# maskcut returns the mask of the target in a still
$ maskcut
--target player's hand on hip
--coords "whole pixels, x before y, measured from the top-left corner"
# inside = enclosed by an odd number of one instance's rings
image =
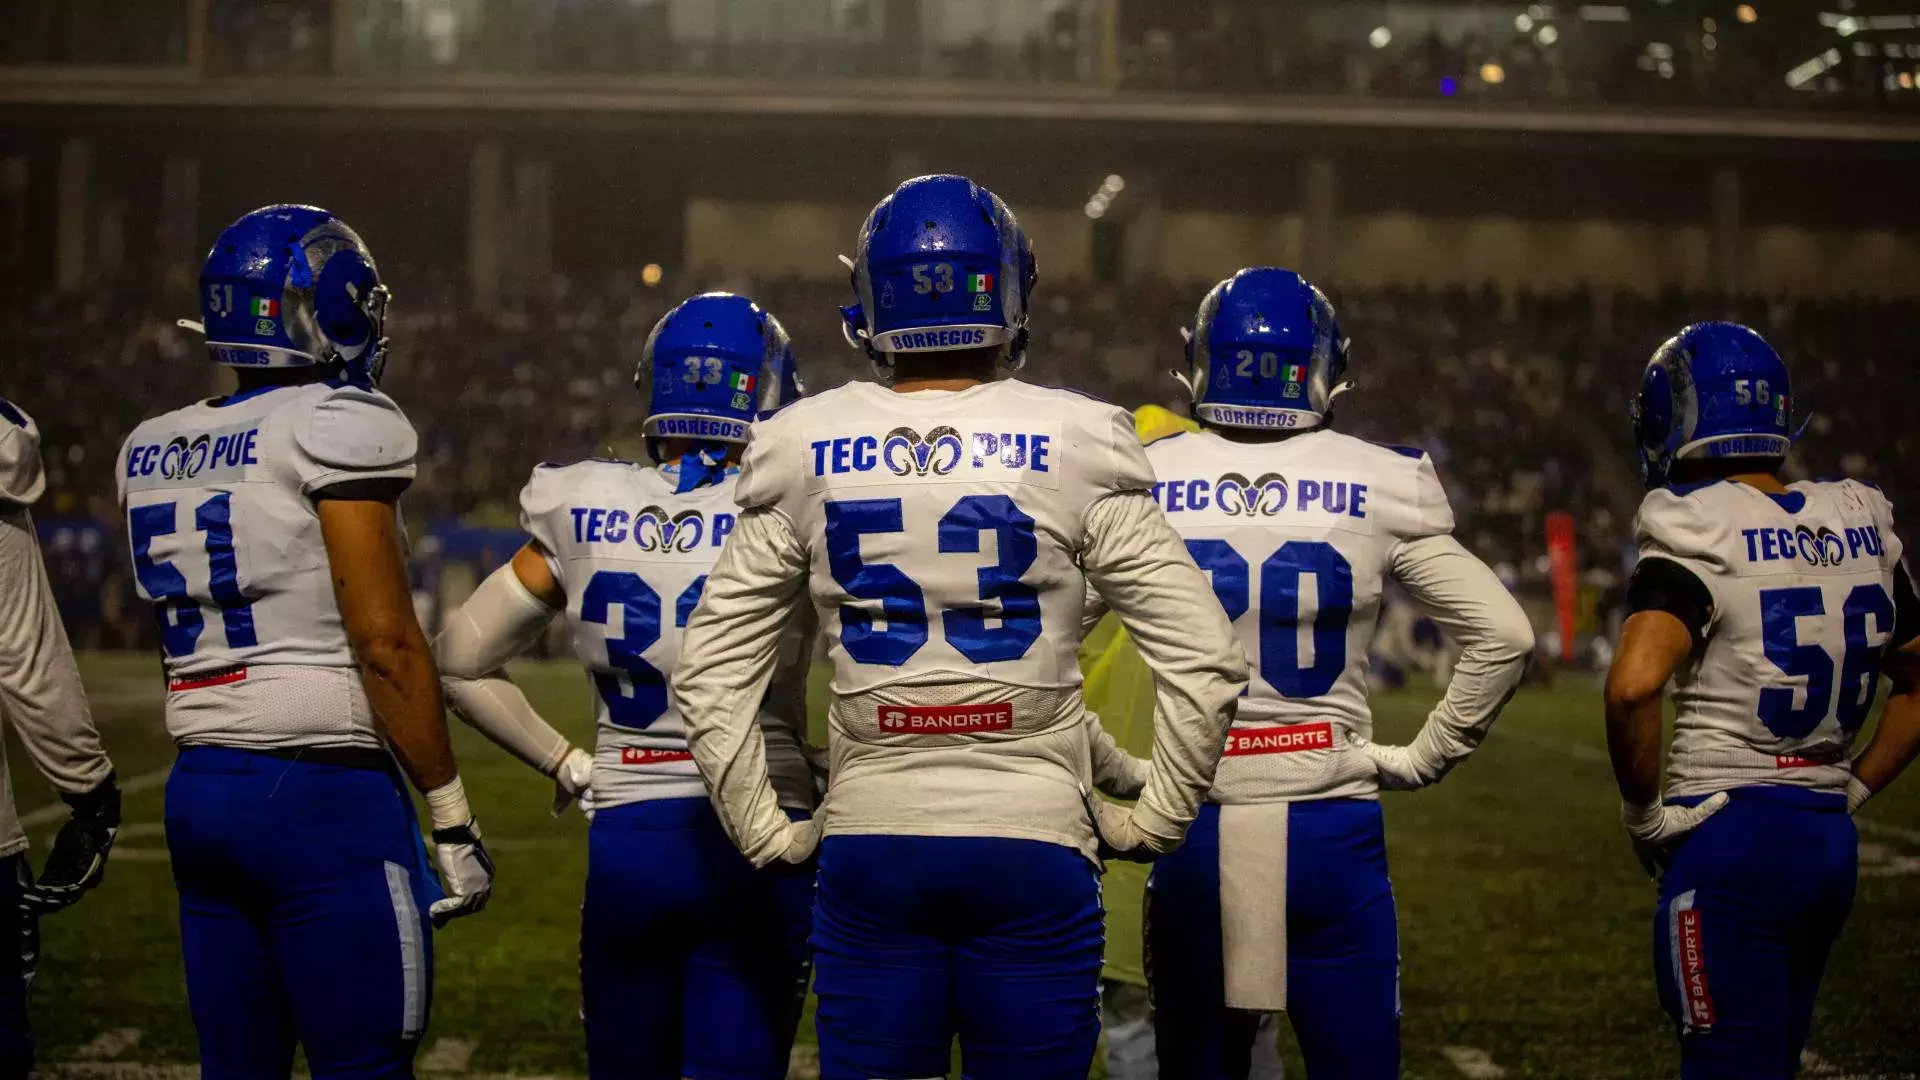
[[[1658,801],[1645,805],[1622,803],[1622,821],[1632,840],[1636,855],[1649,876],[1657,882],[1664,872],[1681,840],[1689,833],[1728,804],[1729,795],[1720,791],[1693,807],[1667,805]]]
[[[788,841],[784,849],[772,865],[793,867],[810,865],[816,857],[821,838],[822,824],[817,816],[790,821],[787,833]]]
[[[1088,803],[1097,839],[1099,857],[1104,861],[1151,862],[1159,856],[1148,844],[1127,807],[1095,798],[1089,798]]]
[[[554,773],[555,788],[552,809],[553,817],[560,817],[569,805],[577,799],[580,803],[582,811],[591,821],[592,809],[590,784],[592,775],[593,759],[591,754],[579,748],[571,748]]]
[[[429,913],[435,928],[443,927],[452,920],[481,912],[489,900],[495,874],[495,866],[481,839],[481,833],[476,821],[469,819],[465,825],[433,830],[432,836],[436,846],[436,860],[447,897],[430,905]]]
[[[1387,790],[1418,790],[1436,781],[1437,777],[1429,778],[1411,748],[1374,742],[1353,732],[1348,732],[1347,737],[1350,745],[1372,761],[1380,787]]]
[[[72,814],[57,834],[38,880],[24,888],[20,902],[23,912],[36,916],[48,915],[71,906],[102,881],[121,819],[121,796],[113,773],[89,792],[62,795]]]

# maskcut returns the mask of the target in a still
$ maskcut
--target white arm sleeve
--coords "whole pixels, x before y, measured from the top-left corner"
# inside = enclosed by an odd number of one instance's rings
[[[1081,622],[1081,636],[1083,640],[1090,635],[1109,610],[1107,602],[1089,581],[1086,586]]]
[[[708,579],[700,601],[683,634],[679,663],[670,681],[671,691],[687,727],[689,746],[728,836],[756,867],[776,861],[804,862],[817,839],[817,824],[790,822],[781,808],[768,772],[765,740],[759,720],[762,703],[776,665],[785,622],[805,586],[809,565],[807,554],[789,519],[777,509],[759,508],[743,511]]]
[[[550,777],[571,748],[567,740],[536,712],[519,687],[504,674],[504,664],[532,646],[557,612],[533,596],[508,563],[488,576],[460,608],[449,615],[433,646],[445,696],[456,715],[517,758]]]
[[[76,794],[96,788],[112,769],[94,725],[72,651],[55,605],[30,518],[23,510],[0,515],[0,712],[12,724],[39,771],[61,792]],[[10,806],[0,810],[10,816]]]
[[[1438,779],[1478,746],[1523,677],[1534,646],[1534,634],[1522,609],[1491,570],[1448,534],[1403,541],[1393,553],[1391,571],[1417,605],[1464,647],[1443,697],[1408,748],[1427,783]]]
[[[32,506],[41,496],[46,488],[39,450],[39,430],[31,417],[4,399],[0,399],[0,510],[5,510],[8,504],[18,507]]]
[[[1156,695],[1153,748],[1147,781],[1131,816],[1149,849],[1162,854],[1178,846],[1212,783],[1237,698],[1249,679],[1245,655],[1207,581],[1153,499],[1144,491],[1125,491],[1101,498],[1089,509],[1082,559],[1087,579],[1119,616],[1154,677]]]
[[[1100,792],[1116,799],[1129,800],[1137,799],[1147,782],[1150,770],[1148,762],[1135,757],[1120,747],[1111,734],[1104,728],[1098,715],[1088,709],[1084,715],[1088,738],[1094,784]]]

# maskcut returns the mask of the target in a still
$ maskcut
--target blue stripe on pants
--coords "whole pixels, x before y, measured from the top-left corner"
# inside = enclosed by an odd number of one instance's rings
[[[1398,1076],[1399,1044],[1398,953],[1394,903],[1386,865],[1383,821],[1377,801],[1334,799],[1292,803],[1288,813],[1286,918],[1288,1014],[1313,1080],[1372,1080]],[[1148,976],[1153,993],[1161,1080],[1243,1080],[1249,1073],[1260,1016],[1226,1007],[1220,921],[1219,806],[1207,804],[1179,850],[1156,863],[1149,885],[1145,926]]]
[[[397,775],[391,772],[294,761],[232,748],[182,748],[167,785],[166,831],[178,891],[189,1000],[199,1038],[204,1078],[287,1077],[297,1040],[316,1078],[410,1077],[412,1057],[425,1024],[431,990],[431,932],[422,916],[433,892],[412,810]]]

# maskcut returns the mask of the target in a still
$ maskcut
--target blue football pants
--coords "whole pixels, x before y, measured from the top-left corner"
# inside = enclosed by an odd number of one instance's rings
[[[686,798],[628,804],[596,812],[589,834],[589,867],[581,928],[581,979],[590,1076],[642,1080],[780,1080],[787,1075],[789,1055],[804,1002],[809,970],[807,936],[811,922],[812,870],[785,866],[756,870],[728,839],[708,799]]]
[[[1394,900],[1387,872],[1383,820],[1377,801],[1332,798],[1291,804],[1288,816],[1286,917],[1288,1013],[1311,1080],[1374,1080],[1399,1076],[1398,950]],[[1220,911],[1219,806],[1206,804],[1178,851],[1156,863],[1148,887],[1145,924],[1147,972],[1155,1008],[1155,1031],[1161,1080],[1244,1080],[1249,1074],[1260,1014],[1227,1008]]]
[[[946,1076],[953,1039],[959,1038],[964,1075],[972,1080],[1084,1080],[1091,1065],[1099,1030],[1099,985],[1104,935],[1096,867],[1066,845],[1007,838],[835,834],[822,843],[814,934],[822,1080],[893,1080]]]
[[[1773,785],[1732,789],[1730,803],[1683,839],[1663,877],[1655,922],[1653,961],[1660,1000],[1680,1032],[1683,1080],[1786,1080],[1797,1072],[1827,956],[1850,911],[1857,877],[1857,834],[1842,797]]]
[[[431,939],[425,909],[441,894],[428,869],[409,798],[395,772],[293,760],[229,748],[182,748],[166,786],[166,833],[177,887],[189,1002],[199,1039],[202,1075],[210,1080],[288,1077],[297,1040],[315,1078],[412,1077],[411,1061],[427,1019],[431,988]]]

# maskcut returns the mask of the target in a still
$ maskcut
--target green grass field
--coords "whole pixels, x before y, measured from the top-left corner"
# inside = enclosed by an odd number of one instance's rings
[[[1477,756],[1436,790],[1386,798],[1391,859],[1402,927],[1405,1075],[1414,1078],[1485,1076],[1654,1080],[1678,1075],[1672,1039],[1654,1000],[1649,941],[1653,894],[1621,834],[1604,754],[1597,692],[1571,680],[1558,689],[1523,691]],[[142,1076],[132,1065],[191,1063],[196,1053],[181,976],[175,901],[162,836],[162,775],[172,756],[160,717],[157,666],[146,658],[101,656],[83,662],[107,745],[128,788],[125,830],[106,884],[77,908],[47,921],[33,1009],[44,1063],[113,1062],[55,1069],[69,1075]],[[575,951],[585,859],[584,820],[548,817],[549,786],[464,728],[455,738],[465,780],[499,865],[498,889],[488,912],[437,935],[436,996],[424,1063],[475,1074],[582,1075]],[[1920,1071],[1920,781],[1910,777],[1862,814],[1862,875],[1853,917],[1833,956],[1809,1047],[1819,1061],[1805,1075],[1875,1077]],[[581,740],[590,736],[583,681],[565,666],[528,664],[515,670],[537,704]],[[1433,694],[1409,691],[1377,699],[1382,740],[1404,740],[1423,717]],[[15,797],[24,812],[54,801],[16,744],[12,751]],[[59,818],[40,813],[29,828],[41,853]]]

